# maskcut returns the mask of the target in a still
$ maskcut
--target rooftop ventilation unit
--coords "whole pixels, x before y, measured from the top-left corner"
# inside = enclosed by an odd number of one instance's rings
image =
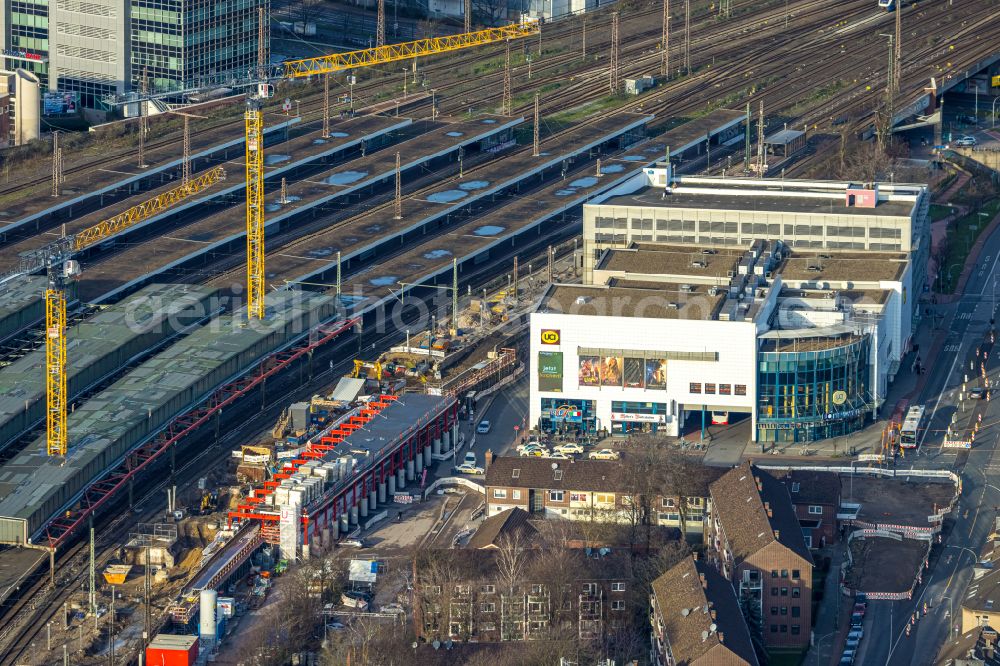
[[[689,284],[681,284],[679,288],[680,292],[685,293],[690,293],[693,291],[693,287]]]
[[[680,308],[680,304],[676,302],[668,302],[667,304],[667,308],[676,310]]]
[[[823,270],[821,266],[813,264],[807,266],[807,270],[811,272],[820,272]]]
[[[590,302],[591,298],[587,296],[578,296],[576,299],[575,303],[578,305],[582,305],[586,304]]]
[[[713,286],[709,288],[708,293],[709,295],[714,297],[718,295],[719,291],[717,287]]]
[[[706,248],[701,250],[701,253],[705,255],[712,255],[717,254],[717,250],[713,249]]]
[[[699,268],[703,268],[707,267],[707,263],[703,261],[699,261],[697,260],[691,262],[691,266],[694,267]]]

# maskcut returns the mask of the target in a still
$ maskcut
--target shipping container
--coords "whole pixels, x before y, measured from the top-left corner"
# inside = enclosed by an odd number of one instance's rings
[[[146,649],[146,665],[151,666],[194,666],[197,660],[199,652],[199,644],[198,637],[185,635],[158,634]]]

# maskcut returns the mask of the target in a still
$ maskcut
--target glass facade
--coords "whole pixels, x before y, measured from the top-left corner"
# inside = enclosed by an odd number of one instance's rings
[[[49,57],[49,0],[12,0],[10,4],[10,43],[12,51],[25,51],[32,54],[45,57]],[[7,69],[22,68],[35,74],[39,77],[42,89],[47,88],[48,78],[48,62],[33,62],[29,60],[5,60]]]
[[[762,339],[758,362],[758,440],[765,442],[809,442],[852,433],[862,428],[868,411],[869,397],[869,361],[871,342],[869,335],[848,334],[844,336],[790,340]]]
[[[203,83],[215,82],[219,73],[243,78],[256,66],[259,29],[258,10],[264,8],[266,17],[269,12],[269,0],[131,0],[130,26],[131,30],[131,69],[134,88],[140,88],[143,72],[147,72],[149,89],[158,92],[182,89]]]
[[[541,415],[539,425],[540,429],[545,432],[569,434],[576,433],[594,433],[598,428],[595,400],[588,400],[553,398],[541,398]]]

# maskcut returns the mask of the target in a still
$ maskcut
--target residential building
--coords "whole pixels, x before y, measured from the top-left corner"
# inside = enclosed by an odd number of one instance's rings
[[[997,631],[989,626],[976,627],[970,631],[959,636],[953,640],[949,640],[943,645],[934,662],[935,666],[1000,666],[1000,643]]]
[[[538,531],[528,522],[529,512],[517,507],[498,512],[486,518],[469,540],[465,547],[476,549],[494,549],[500,547],[508,539],[515,543],[526,544],[533,540]]]
[[[626,554],[612,554],[596,559],[578,551],[562,551],[557,575],[551,569],[551,552],[528,559],[522,552],[523,575],[512,587],[499,573],[497,550],[450,550],[423,555],[439,561],[438,565],[421,562],[414,564],[414,615],[419,639],[487,642],[527,640],[544,637],[550,628],[570,629],[583,640],[599,638],[608,630],[625,626],[633,621],[636,589],[634,585],[630,557]]]
[[[732,584],[704,561],[685,559],[653,581],[650,600],[651,648],[650,662],[656,666],[759,666],[747,624],[743,617]]]
[[[46,0],[14,0],[0,9],[0,33],[4,61],[0,66],[25,68],[36,75],[46,91],[79,92],[83,106],[95,108],[107,97],[141,89],[141,82],[145,71],[149,90],[158,92],[184,89],[227,73],[243,78],[257,64],[260,8],[268,15],[270,0],[90,0],[86,2],[50,2]]]
[[[770,474],[783,483],[789,492],[807,546],[812,549],[821,548],[836,541],[839,536],[837,514],[840,507],[841,481],[838,474],[834,472],[807,470],[769,470]]]
[[[728,472],[710,486],[712,509],[708,526],[710,557],[723,576],[732,582],[736,589],[752,632],[757,632],[766,648],[806,648],[811,634],[812,558],[804,540],[787,488],[766,471],[745,462]]]
[[[622,462],[595,460],[561,460],[533,457],[494,457],[488,452],[485,478],[487,515],[493,516],[515,507],[540,517],[561,518],[577,521],[624,522],[647,519],[635,515],[630,503],[634,492],[627,487],[627,472]],[[703,538],[706,516],[709,509],[707,484],[702,495],[679,497],[664,493],[650,498],[653,514],[648,518],[656,525],[678,529],[688,538],[699,540]],[[707,469],[705,478],[710,480],[713,470]]]

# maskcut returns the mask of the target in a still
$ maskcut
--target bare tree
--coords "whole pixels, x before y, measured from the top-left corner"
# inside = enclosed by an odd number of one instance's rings
[[[297,0],[290,8],[291,13],[295,20],[303,23],[314,22],[319,15],[324,0]]]
[[[530,553],[527,547],[527,543],[521,531],[506,533],[501,536],[498,543],[496,563],[498,575],[500,580],[512,595],[515,588],[521,583],[530,558]]]
[[[508,4],[507,0],[472,0],[474,22],[479,22],[489,26],[498,25],[501,20],[507,17]]]

